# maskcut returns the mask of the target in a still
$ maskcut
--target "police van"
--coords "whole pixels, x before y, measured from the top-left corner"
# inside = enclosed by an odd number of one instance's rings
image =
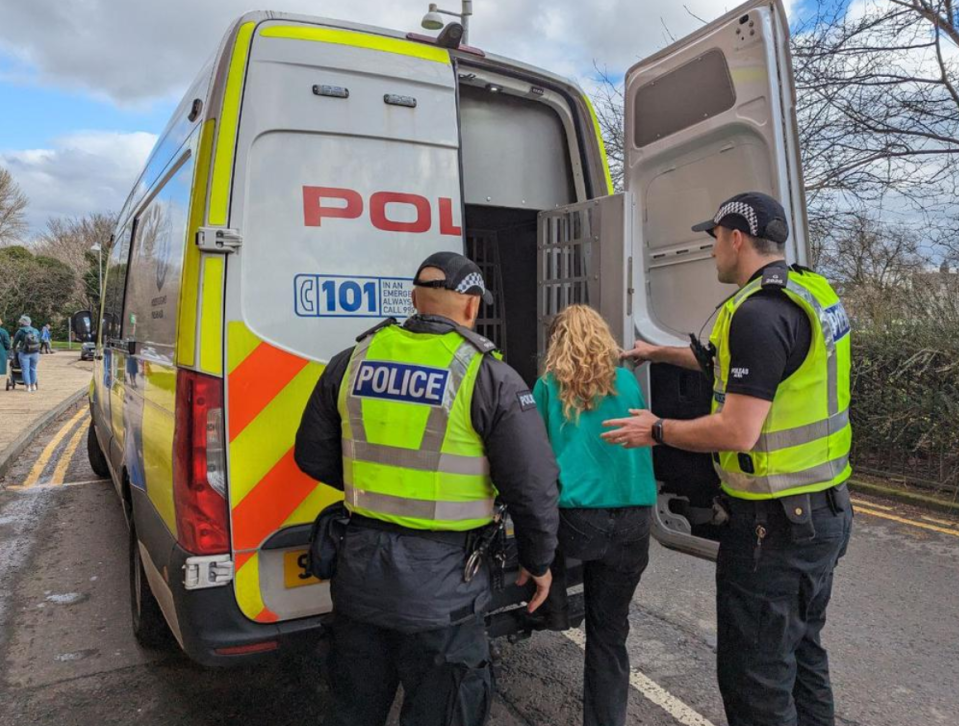
[[[731,291],[717,282],[709,238],[689,230],[733,193],[750,188],[780,197],[790,217],[790,260],[806,262],[805,219],[786,16],[779,0],[753,0],[630,69],[625,78],[625,193],[614,194],[595,113],[583,91],[566,78],[459,44],[455,27],[435,38],[330,20],[268,12],[247,13],[234,23],[170,120],[121,212],[109,253],[91,398],[89,453],[94,470],[113,479],[128,519],[132,625],[141,644],[155,644],[171,633],[186,653],[203,664],[222,664],[289,648],[320,632],[331,607],[328,584],[310,578],[303,567],[310,526],[319,511],[343,495],[300,472],[293,460],[294,436],[306,402],[328,359],[385,316],[409,317],[412,279],[417,263],[436,250],[464,251],[479,264],[495,298],[482,309],[479,328],[531,385],[536,378],[550,318],[569,303],[589,303],[604,313],[624,347],[638,337],[660,344],[685,344]],[[659,447],[654,458],[660,486],[655,532],[664,544],[706,557],[715,552],[708,512],[718,484],[708,457]],[[696,373],[656,364],[636,371],[659,415],[686,419],[709,411],[710,383]],[[506,587],[489,622],[493,634],[527,631],[518,588]]]

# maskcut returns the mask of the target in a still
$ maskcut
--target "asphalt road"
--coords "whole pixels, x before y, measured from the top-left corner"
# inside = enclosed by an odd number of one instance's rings
[[[48,462],[29,488],[31,468],[51,441],[77,413],[73,411],[51,426],[9,473],[0,492],[0,724],[190,726],[228,723],[250,725],[321,724],[328,700],[315,658],[290,659],[251,669],[203,670],[176,652],[140,650],[130,633],[124,520],[110,482],[96,480],[87,463],[78,419],[54,447]],[[957,725],[959,711],[959,521],[860,496],[860,504],[849,554],[840,565],[825,640],[830,650],[841,724],[869,726]],[[630,644],[634,669],[628,723],[655,726],[720,726],[725,723],[714,677],[715,615],[713,565],[655,547],[633,608]],[[582,633],[540,634],[515,645],[503,644],[503,664],[491,726],[573,726],[581,721]]]

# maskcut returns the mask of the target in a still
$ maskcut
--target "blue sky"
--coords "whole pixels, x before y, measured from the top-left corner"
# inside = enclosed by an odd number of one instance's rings
[[[0,82],[0,109],[6,109],[0,116],[0,147],[4,150],[42,148],[54,139],[78,130],[105,129],[124,132],[143,131],[160,132],[177,104],[174,98],[152,102],[142,108],[121,108],[108,99],[96,99],[85,93],[19,82]],[[4,75],[0,69],[0,79]]]
[[[231,22],[248,7],[245,0],[164,0],[87,0],[82,4],[60,0],[0,0],[0,165],[9,169],[30,199],[27,216],[34,234],[49,217],[119,209],[155,138],[165,125],[181,94]],[[617,75],[638,59],[668,44],[665,26],[673,36],[682,36],[700,25],[691,13],[710,21],[738,4],[721,0],[691,0],[654,7],[648,0],[592,0],[589,4],[573,0],[477,0],[472,29],[474,43],[489,50],[526,61],[581,80],[589,79],[594,62]],[[331,17],[416,31],[427,3],[416,0],[331,0],[322,4],[323,12]],[[322,5],[314,0],[281,0],[270,5],[274,8],[315,14]],[[793,18],[805,0],[788,1]]]

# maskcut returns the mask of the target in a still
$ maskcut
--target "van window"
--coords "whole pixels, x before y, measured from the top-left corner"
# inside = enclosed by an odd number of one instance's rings
[[[102,340],[106,343],[121,338],[121,325],[123,300],[126,283],[132,227],[128,224],[116,237],[108,258],[105,281],[103,317],[102,326]]]
[[[186,155],[170,173],[137,217],[131,257],[123,326],[125,338],[141,343],[141,351],[144,356],[172,363],[175,350],[177,312],[189,209],[190,193],[193,174],[193,158]]]
[[[711,50],[690,62],[640,88],[634,99],[635,129],[634,145],[641,147],[694,125],[728,110],[735,104],[736,95],[726,58],[722,50]]]
[[[546,104],[466,85],[460,85],[460,106],[465,200],[467,204],[479,204],[522,209],[549,209],[577,201],[569,153],[569,143],[560,116]]]

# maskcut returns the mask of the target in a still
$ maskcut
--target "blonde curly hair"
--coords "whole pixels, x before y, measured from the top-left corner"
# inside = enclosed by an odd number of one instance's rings
[[[616,395],[615,380],[620,350],[606,321],[593,309],[584,305],[574,305],[565,309],[554,318],[549,331],[549,339],[545,363],[545,373],[551,373],[558,384],[565,418],[576,423],[584,410],[592,410],[600,398],[607,395]]]

